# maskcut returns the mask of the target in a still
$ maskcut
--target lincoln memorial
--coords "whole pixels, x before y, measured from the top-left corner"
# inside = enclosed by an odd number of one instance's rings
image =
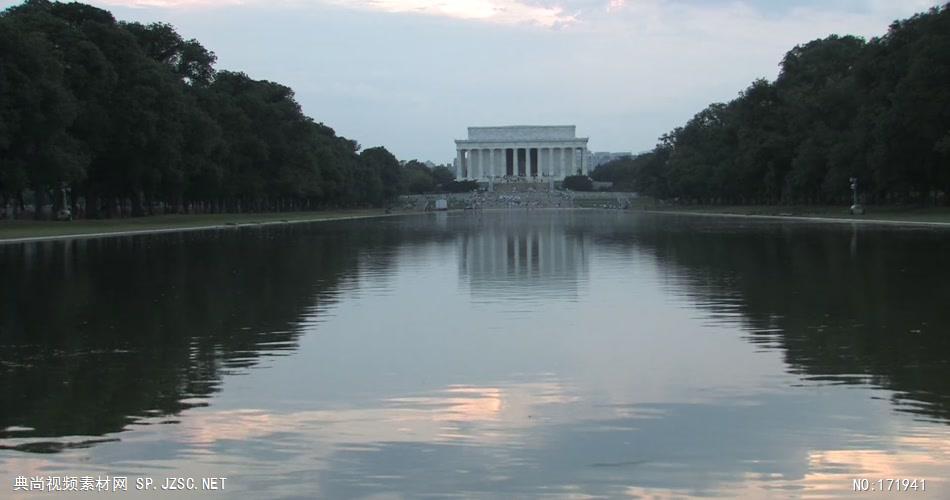
[[[567,175],[588,174],[589,163],[587,149],[588,138],[576,137],[575,125],[567,126],[524,126],[468,127],[468,139],[457,140],[456,178],[460,180],[474,180],[487,182],[496,179],[535,181],[539,182],[563,180]]]

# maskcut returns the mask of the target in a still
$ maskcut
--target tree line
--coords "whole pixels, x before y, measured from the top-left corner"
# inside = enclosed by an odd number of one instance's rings
[[[67,207],[80,216],[95,217],[173,213],[297,210],[327,207],[384,205],[406,187],[399,161],[383,147],[366,149],[303,114],[291,88],[274,82],[256,80],[243,73],[215,70],[216,55],[194,39],[184,39],[170,24],[118,22],[110,12],[84,4],[30,0],[0,13],[0,216],[32,206],[40,218]]]
[[[950,3],[891,24],[886,35],[866,41],[854,36],[831,36],[797,46],[784,55],[776,81],[757,80],[730,102],[711,104],[682,126],[662,136],[653,151],[602,166],[593,173],[595,180],[614,181],[616,189],[629,189],[661,199],[704,204],[808,204],[847,203],[851,198],[850,178],[855,178],[865,203],[950,203]]]

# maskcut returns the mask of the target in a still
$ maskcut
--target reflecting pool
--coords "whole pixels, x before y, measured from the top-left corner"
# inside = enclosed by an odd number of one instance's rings
[[[128,477],[128,496],[168,497],[169,491],[136,488],[135,479],[227,477],[220,498],[572,497],[590,496],[668,498],[699,496],[742,498],[854,497],[855,480],[915,480],[927,490],[907,493],[914,498],[950,498],[950,271],[943,264],[950,252],[950,232],[942,230],[592,211],[540,210],[416,215],[351,221],[245,227],[214,231],[0,245],[0,497],[50,498],[49,490],[23,491],[16,478]],[[209,497],[209,491],[173,491],[174,498]]]

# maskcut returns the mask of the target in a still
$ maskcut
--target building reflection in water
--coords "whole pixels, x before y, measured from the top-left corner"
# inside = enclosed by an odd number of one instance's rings
[[[580,227],[564,223],[563,214],[553,212],[549,214],[491,213],[482,215],[471,231],[460,231],[457,239],[460,274],[474,296],[517,297],[527,299],[576,299],[581,285],[587,282],[590,250],[590,235]]]

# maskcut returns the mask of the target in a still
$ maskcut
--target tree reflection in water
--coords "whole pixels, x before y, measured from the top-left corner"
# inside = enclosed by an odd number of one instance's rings
[[[120,431],[131,423],[171,416],[191,407],[204,405],[207,397],[218,390],[223,375],[255,366],[263,357],[286,354],[296,349],[304,315],[312,316],[332,305],[341,287],[358,274],[384,272],[391,265],[382,249],[401,245],[408,238],[424,241],[446,237],[442,231],[401,224],[323,223],[317,231],[303,224],[215,231],[0,245],[0,308],[0,439],[75,436],[99,436]],[[28,451],[57,451],[67,446],[90,442],[82,439],[73,443],[30,441],[19,447]]]
[[[682,216],[619,216],[591,227],[596,245],[639,249],[655,256],[663,272],[676,282],[669,290],[687,295],[694,305],[707,311],[712,321],[741,323],[751,342],[782,350],[790,371],[810,380],[847,384],[865,384],[894,391],[893,401],[899,410],[950,422],[950,335],[950,308],[942,306],[942,298],[950,297],[950,281],[941,263],[950,252],[950,239],[946,230],[893,228],[881,226],[797,223]]]

